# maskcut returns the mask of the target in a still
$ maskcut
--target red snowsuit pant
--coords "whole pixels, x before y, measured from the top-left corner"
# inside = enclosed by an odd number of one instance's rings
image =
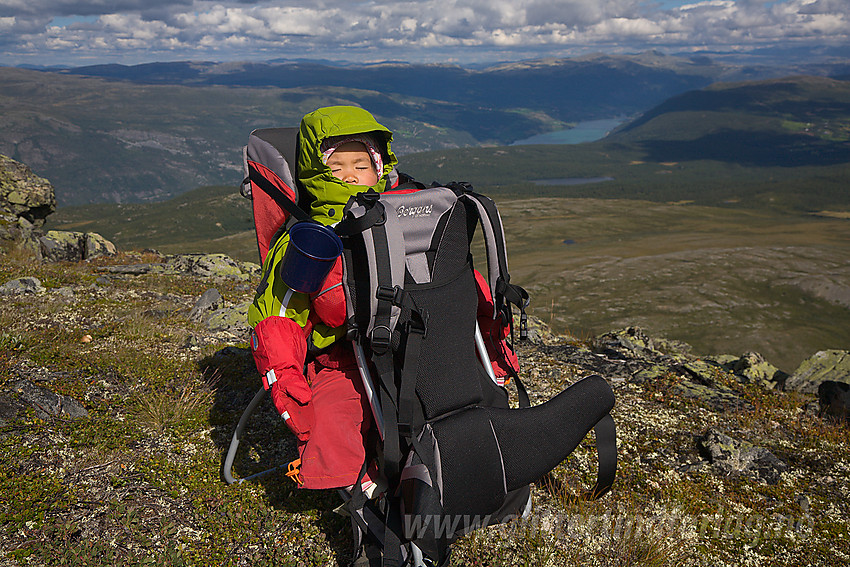
[[[319,489],[346,487],[356,483],[366,457],[365,441],[372,422],[371,410],[351,346],[347,343],[337,343],[327,354],[323,354],[308,365],[308,379],[312,392],[312,403],[315,414],[315,420],[309,439],[298,446],[301,462],[302,488]]]

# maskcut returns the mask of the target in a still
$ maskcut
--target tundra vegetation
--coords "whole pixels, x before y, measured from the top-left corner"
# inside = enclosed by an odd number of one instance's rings
[[[81,262],[44,263],[10,244],[0,256],[0,281],[36,279],[26,292],[4,287],[4,308],[0,314],[0,363],[3,378],[0,483],[5,502],[0,511],[3,565],[345,565],[351,555],[348,520],[333,512],[339,501],[334,491],[303,492],[278,470],[258,480],[227,486],[221,479],[222,461],[237,419],[260,384],[245,340],[244,305],[251,297],[257,267],[242,263],[218,276],[202,256],[165,257],[154,252],[122,252]],[[649,336],[636,327],[596,335],[555,333],[535,317],[530,341],[519,344],[523,378],[537,404],[591,371],[607,377],[616,389],[620,468],[614,491],[595,502],[579,498],[596,473],[592,434],[571,457],[534,486],[532,515],[466,536],[454,545],[453,565],[513,565],[517,564],[656,565],[833,565],[849,560],[846,517],[850,514],[850,452],[845,421],[821,418],[811,395],[781,391],[782,371],[754,355],[698,356],[686,343]],[[250,423],[237,456],[234,474],[240,478],[282,465],[295,456],[294,441],[267,399]],[[212,288],[219,292],[204,315],[199,300]]]

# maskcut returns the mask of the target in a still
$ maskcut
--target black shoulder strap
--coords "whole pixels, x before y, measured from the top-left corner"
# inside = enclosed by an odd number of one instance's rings
[[[617,447],[615,423],[610,413],[604,416],[594,427],[598,460],[597,483],[587,492],[586,497],[590,499],[599,498],[610,490],[615,480],[617,465]]]
[[[291,214],[295,218],[300,221],[303,220],[310,220],[309,215],[294,202],[282,191],[254,168],[249,165],[249,177],[250,181],[259,187],[274,200],[280,206]]]
[[[411,176],[403,172],[398,171],[399,179],[399,184],[391,189],[397,191],[411,189],[425,189],[426,187],[422,182],[417,181]]]

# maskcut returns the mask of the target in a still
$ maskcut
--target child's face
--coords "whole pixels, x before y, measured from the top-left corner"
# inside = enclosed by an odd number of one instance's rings
[[[366,146],[359,142],[353,141],[342,144],[328,157],[327,165],[335,177],[349,184],[368,186],[372,186],[378,183],[378,175]]]

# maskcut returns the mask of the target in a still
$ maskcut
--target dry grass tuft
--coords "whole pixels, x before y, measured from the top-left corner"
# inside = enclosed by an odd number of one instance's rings
[[[141,425],[154,431],[161,433],[169,429],[181,426],[202,412],[206,412],[213,403],[214,395],[209,382],[199,381],[192,381],[178,388],[173,386],[148,391],[139,397],[139,417]]]

